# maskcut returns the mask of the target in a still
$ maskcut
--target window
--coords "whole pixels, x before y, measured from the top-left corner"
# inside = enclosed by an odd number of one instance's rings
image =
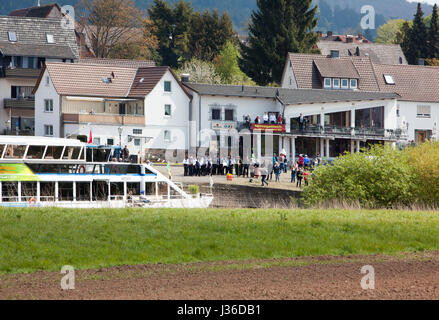
[[[342,79],[341,81],[341,85],[342,89],[348,89],[349,87],[349,83],[348,79]]]
[[[417,106],[417,117],[420,118],[431,118],[431,107],[429,106]]]
[[[17,38],[16,33],[17,32],[12,31],[8,32],[8,37],[10,42],[17,42]]]
[[[100,142],[100,138],[93,138],[93,143],[94,145],[98,145],[98,147],[101,143]]]
[[[169,130],[165,130],[164,133],[164,141],[166,142],[170,142],[171,140],[171,132]]]
[[[234,121],[234,110],[232,109],[226,109],[225,112],[225,121]]]
[[[50,84],[50,77],[48,76],[46,76],[46,86],[49,86]]]
[[[165,105],[165,116],[171,116],[171,105]]]
[[[34,57],[28,57],[28,69],[34,69],[35,61]]]
[[[221,120],[221,110],[219,109],[212,109],[212,120]]]
[[[169,81],[165,81],[164,84],[164,91],[167,92],[171,92],[171,82]]]
[[[23,66],[23,57],[18,56],[14,56],[12,60],[12,66],[16,68],[22,68]]]
[[[389,75],[384,75],[384,77],[386,84],[391,85],[395,85],[395,80],[394,82],[393,76]]]
[[[400,117],[400,107],[398,104],[396,111],[397,118],[398,117]]]
[[[45,112],[53,112],[53,100],[51,99],[46,99],[45,102]]]
[[[107,139],[107,145],[109,146],[113,146],[114,144],[114,139]]]
[[[351,79],[350,82],[350,88],[353,89],[357,89],[358,83],[357,84],[357,79]]]
[[[332,86],[331,82],[331,78],[325,78],[324,81],[324,88],[331,88]]]
[[[53,34],[46,34],[47,43],[53,44],[54,42],[55,44],[54,36]]]
[[[136,146],[140,146],[140,139],[134,139],[134,145]]]
[[[340,79],[333,79],[333,88],[338,89],[340,88]]]
[[[136,135],[142,135],[143,130],[141,129],[133,129],[133,134]]]
[[[44,130],[45,136],[53,136],[53,125],[44,125]]]

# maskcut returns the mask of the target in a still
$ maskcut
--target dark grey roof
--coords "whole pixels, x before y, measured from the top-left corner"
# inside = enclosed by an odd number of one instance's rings
[[[323,103],[353,101],[380,100],[397,99],[400,95],[393,93],[373,92],[349,90],[333,90],[311,89],[279,89],[279,100],[284,104],[289,105],[300,104]]]
[[[33,56],[37,56],[49,58],[54,58],[79,59],[79,53],[74,29],[63,28],[62,23],[60,19],[45,19],[24,17],[6,16],[0,16],[0,52],[4,55]],[[8,35],[10,31],[16,33],[17,38],[17,42],[10,42]],[[55,43],[51,44],[47,43],[46,34],[53,34]]]
[[[323,55],[327,56],[331,54],[331,50],[338,50],[341,57],[355,55],[358,47],[360,56],[363,57],[368,56],[373,63],[382,64],[402,64],[406,65],[408,64],[405,56],[400,46],[401,45],[368,43],[346,43],[334,41],[320,41],[317,45]]]
[[[399,97],[399,95],[392,93],[373,92],[348,90],[333,90],[311,89],[291,89],[271,87],[238,86],[234,85],[218,85],[189,83],[184,83],[188,88],[202,95],[234,96],[238,97],[242,97],[279,99],[284,104],[288,105],[297,104],[320,103],[324,103],[344,101],[357,101],[372,100],[395,99]]]

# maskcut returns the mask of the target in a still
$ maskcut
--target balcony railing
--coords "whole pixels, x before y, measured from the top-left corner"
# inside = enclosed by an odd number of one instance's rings
[[[18,109],[34,109],[35,107],[35,102],[34,98],[27,98],[23,99],[4,99],[4,108],[7,109],[17,108]]]
[[[6,129],[4,131],[4,135],[11,135],[16,136],[14,135],[25,136],[34,136],[35,134],[34,130],[20,130],[12,129],[14,130]]]
[[[402,139],[406,137],[401,129],[391,130],[393,129],[375,128],[352,128],[348,127],[328,126],[323,127],[319,125],[307,125],[301,130],[297,128],[292,129],[291,133],[295,135],[314,136],[328,136],[348,137],[365,138],[376,138],[393,140],[394,139]]]
[[[31,78],[36,79],[40,76],[41,69],[37,69],[19,68],[6,68],[4,72],[6,78]]]
[[[145,125],[145,116],[130,115],[108,114],[69,114],[63,113],[63,121],[66,123],[88,123],[107,124],[130,125]]]

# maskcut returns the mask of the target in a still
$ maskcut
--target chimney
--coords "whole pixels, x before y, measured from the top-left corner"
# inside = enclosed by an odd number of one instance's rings
[[[328,31],[327,34],[327,38],[332,38],[333,34],[333,32],[332,31]]]
[[[354,39],[353,37],[349,36],[347,36],[346,41],[346,43],[353,43]]]
[[[181,77],[181,82],[184,83],[188,83],[190,79],[190,75],[185,73],[186,74],[182,74]]]
[[[340,56],[340,52],[337,50],[331,50],[330,54],[330,58],[334,58],[333,59],[341,57]]]
[[[417,60],[417,64],[421,66],[424,66],[425,64],[425,59],[421,58],[418,58]]]
[[[357,46],[355,54],[356,56],[360,56],[360,48],[358,47]]]
[[[317,33],[319,39],[321,39],[323,35],[321,31],[317,31],[316,33]]]

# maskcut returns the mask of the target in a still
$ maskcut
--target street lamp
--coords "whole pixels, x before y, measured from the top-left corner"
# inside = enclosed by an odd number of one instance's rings
[[[119,127],[118,128],[119,138],[120,146],[122,149],[122,142],[121,138],[123,130],[123,127],[121,126]]]

